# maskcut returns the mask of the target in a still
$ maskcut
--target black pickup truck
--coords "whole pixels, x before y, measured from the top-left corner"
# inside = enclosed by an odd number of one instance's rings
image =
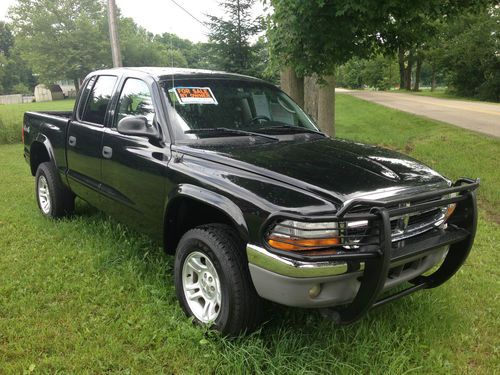
[[[56,218],[73,213],[76,196],[116,218],[162,241],[167,252],[175,255],[175,285],[179,301],[186,314],[231,336],[258,326],[263,299],[290,306],[320,308],[341,325],[354,322],[372,308],[419,290],[436,287],[450,278],[461,266],[470,252],[476,231],[477,213],[475,193],[479,181],[465,178],[452,182],[427,166],[394,151],[325,136],[299,106],[275,86],[255,78],[220,72],[166,68],[121,68],[94,72],[87,76],[77,98],[73,112],[26,112],[23,125],[24,155],[36,180],[36,198],[43,216]]]

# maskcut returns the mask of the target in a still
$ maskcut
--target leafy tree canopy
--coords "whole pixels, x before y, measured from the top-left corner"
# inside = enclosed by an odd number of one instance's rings
[[[299,0],[269,0],[274,8],[274,12],[270,19],[269,35],[274,58],[281,64],[293,66],[299,75],[309,75],[316,74],[321,77],[333,74],[336,66],[345,62],[354,56],[364,56],[369,54],[375,44],[376,38],[376,25],[383,21],[377,9],[379,5],[377,1],[371,0],[354,1],[350,0],[312,0],[307,2]]]
[[[4,56],[8,56],[9,52],[13,45],[14,41],[14,39],[9,24],[5,23],[4,21],[0,21],[0,53],[4,55]]]
[[[157,40],[154,35],[138,25],[130,18],[122,18],[119,22],[119,29],[120,41],[124,66],[170,66],[187,67],[188,63],[182,52],[176,48],[173,49]]]
[[[436,23],[462,10],[480,6],[492,2],[488,0],[446,0],[411,1],[391,0],[382,2],[377,0],[312,0],[308,1],[294,0],[269,0],[275,11],[270,18],[269,34],[275,58],[282,63],[293,66],[300,75],[317,73],[320,77],[334,73],[335,66],[345,63],[354,56],[361,57],[369,56],[379,49],[386,53],[393,53],[402,46],[408,48],[424,41],[435,31]]]
[[[76,81],[86,75],[89,71],[110,65],[111,61],[109,43],[107,38],[106,11],[101,2],[97,0],[19,0],[10,10],[9,14],[16,37],[16,41],[22,57],[27,61],[42,82],[51,83],[60,79],[72,79]]]
[[[26,63],[21,57],[19,53],[19,49],[15,46],[13,33],[12,35],[10,24],[0,21],[0,94],[23,93],[30,93],[30,87],[32,87],[36,84],[36,80],[33,76],[31,70]]]
[[[210,47],[208,43],[194,43],[189,40],[181,38],[175,34],[169,33],[164,33],[153,37],[155,41],[162,44],[168,51],[178,51],[176,53],[182,54],[186,61],[185,65],[174,65],[177,66],[182,66],[203,69],[215,69],[217,68],[210,57]]]
[[[444,30],[440,40],[445,41],[440,47],[441,56],[437,63],[440,68],[444,72],[448,85],[452,91],[462,96],[473,96],[485,100],[500,101],[500,7],[492,7],[477,13],[467,13],[448,25]]]

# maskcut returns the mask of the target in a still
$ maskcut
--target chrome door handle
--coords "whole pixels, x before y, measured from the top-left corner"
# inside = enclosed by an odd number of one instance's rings
[[[76,144],[76,137],[72,136],[69,136],[68,143],[71,146],[75,146]]]
[[[112,156],[112,148],[107,146],[104,146],[102,150],[102,154],[104,158],[110,159]]]

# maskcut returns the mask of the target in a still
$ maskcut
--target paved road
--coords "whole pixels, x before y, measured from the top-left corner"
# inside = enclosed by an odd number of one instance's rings
[[[410,94],[375,91],[364,91],[337,89],[337,92],[345,93],[365,100],[370,101],[392,108],[445,122],[464,128],[494,136],[500,138],[500,104],[437,98],[419,96]]]

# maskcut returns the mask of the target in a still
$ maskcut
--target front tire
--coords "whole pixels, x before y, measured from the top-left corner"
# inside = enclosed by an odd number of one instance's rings
[[[198,227],[187,232],[182,237],[176,250],[175,267],[175,284],[177,296],[184,311],[189,316],[193,316],[198,323],[212,325],[217,330],[229,336],[234,336],[245,331],[251,331],[256,327],[260,320],[261,301],[254,288],[249,272],[244,248],[233,229],[226,225],[212,224]]]
[[[66,216],[74,212],[74,194],[66,187],[61,182],[55,165],[51,162],[44,162],[38,166],[35,178],[35,194],[39,209],[44,216],[51,218],[58,218]]]

